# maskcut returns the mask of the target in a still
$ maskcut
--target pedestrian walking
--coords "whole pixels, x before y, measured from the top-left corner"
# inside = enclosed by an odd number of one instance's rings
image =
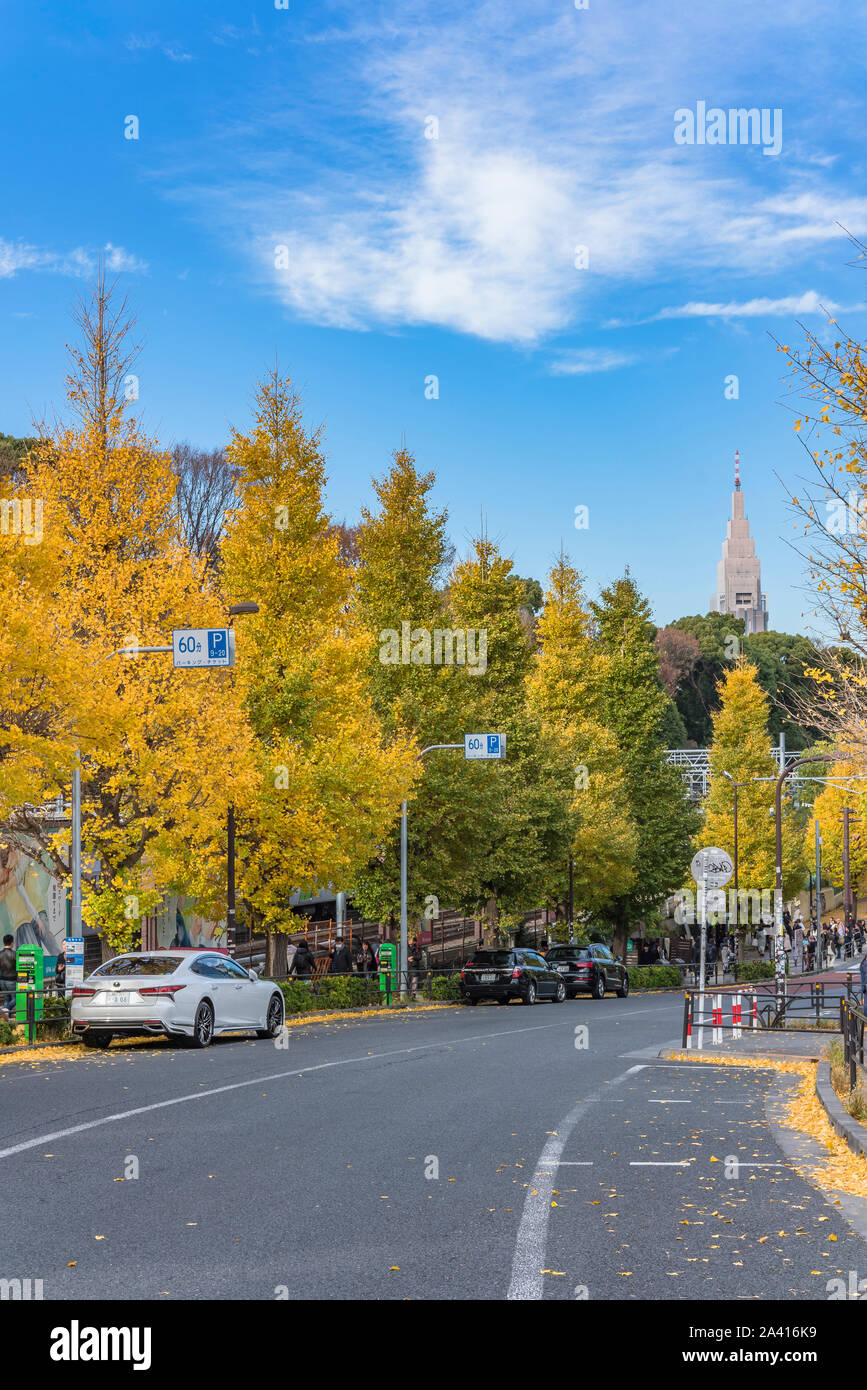
[[[378,968],[376,954],[370,942],[364,940],[358,958],[358,969],[366,978],[376,973]]]
[[[290,971],[297,979],[310,979],[314,966],[314,958],[306,938],[300,942],[295,952]]]
[[[54,976],[55,990],[57,995],[63,997],[65,993],[66,962],[65,955],[65,944],[62,944],[57,959],[55,966],[55,978]]]
[[[338,937],[335,945],[329,953],[331,960],[331,973],[338,974],[351,974],[353,967],[352,959],[349,947],[342,937]]]
[[[10,1012],[14,1012],[17,983],[17,969],[15,952],[13,948],[14,938],[10,933],[3,936],[3,947],[0,951],[0,1010],[8,1021]]]
[[[416,995],[423,962],[421,947],[417,937],[411,940],[408,952],[409,980],[409,987],[415,997]]]

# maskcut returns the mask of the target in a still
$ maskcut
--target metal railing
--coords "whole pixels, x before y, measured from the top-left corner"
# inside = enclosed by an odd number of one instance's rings
[[[717,991],[685,991],[682,1027],[682,1046],[687,1049],[695,1045],[694,1039],[710,1032],[712,1045],[721,1042],[726,1033],[739,1038],[744,1031],[794,1031],[812,1033],[837,1031],[821,1025],[829,1023],[838,1024],[842,1032],[845,1011],[853,1009],[855,997],[853,978],[850,974],[844,986],[826,986],[823,981],[809,981],[809,988],[789,988],[785,994],[777,993],[774,980],[759,982],[750,989],[738,987]]]
[[[840,1025],[843,1043],[844,1061],[849,1071],[849,1086],[850,1092],[855,1089],[857,1082],[857,1066],[864,1067],[864,1043],[866,1018],[863,1007],[848,1000],[841,1000],[840,1009]]]

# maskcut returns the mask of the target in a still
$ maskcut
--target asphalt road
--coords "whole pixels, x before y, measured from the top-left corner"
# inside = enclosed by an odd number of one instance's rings
[[[661,1063],[652,1053],[680,1033],[681,997],[658,995],[527,1007],[487,1005],[291,1028],[286,1047],[227,1038],[198,1053],[159,1043],[29,1067],[0,1060],[0,1180],[5,1198],[0,1277],[42,1278],[45,1299],[135,1298],[598,1299],[827,1299],[826,1280],[867,1265],[864,1248],[834,1207],[791,1169],[765,1118],[765,1100],[795,1083],[773,1072]]]

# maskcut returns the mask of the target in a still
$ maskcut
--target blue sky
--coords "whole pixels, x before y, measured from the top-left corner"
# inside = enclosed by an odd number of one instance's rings
[[[864,275],[840,226],[867,237],[864,68],[845,56],[865,51],[867,11],[799,0],[681,7],[643,0],[512,0],[466,6],[447,0],[333,3],[167,5],[32,1],[4,7],[1,97],[5,149],[0,252],[0,431],[26,433],[31,419],[62,405],[70,304],[102,247],[132,297],[144,336],[140,403],[146,427],[168,443],[183,438],[211,448],[247,422],[254,383],[277,354],[303,396],[308,422],[325,426],[332,514],[353,521],[403,437],[424,470],[433,469],[459,552],[483,518],[521,573],[543,578],[562,542],[596,590],[629,564],[660,622],[708,609],[727,515],[736,447],[774,628],[797,631],[812,626],[784,490],[803,470],[783,361],[772,340],[799,342],[798,320],[825,335],[828,308],[854,336],[864,336]],[[783,143],[777,156],[754,144],[676,144],[675,112],[698,105],[779,109]],[[574,529],[577,505],[589,506],[589,529]],[[123,138],[127,116],[138,116],[139,139]],[[738,376],[739,398],[725,399],[725,379]],[[425,398],[428,377],[438,377],[439,399]]]

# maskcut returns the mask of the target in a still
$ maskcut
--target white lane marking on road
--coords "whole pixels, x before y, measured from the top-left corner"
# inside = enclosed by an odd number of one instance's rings
[[[694,1160],[686,1159],[677,1161],[630,1161],[629,1166],[685,1166]]]
[[[544,1276],[540,1273],[545,1265],[548,1226],[553,1188],[553,1177],[544,1180],[535,1191],[528,1190],[518,1231],[509,1287],[506,1296],[508,1300],[540,1300],[543,1294]],[[574,1128],[589,1108],[605,1099],[609,1089],[622,1083],[645,1067],[642,1063],[632,1067],[606,1084],[604,1088],[578,1102],[558,1125],[556,1134],[548,1139],[539,1158],[537,1170],[553,1169],[561,1165],[561,1155]]]
[[[456,1044],[531,1031],[544,1031],[569,1025],[559,1024],[535,1025],[452,1039],[442,1039],[401,1049],[395,1049],[273,1073],[130,1109],[43,1135],[31,1140],[0,1150],[0,1160],[35,1147],[97,1127],[165,1108],[269,1082],[345,1065],[410,1054],[439,1047],[450,1047]]]

